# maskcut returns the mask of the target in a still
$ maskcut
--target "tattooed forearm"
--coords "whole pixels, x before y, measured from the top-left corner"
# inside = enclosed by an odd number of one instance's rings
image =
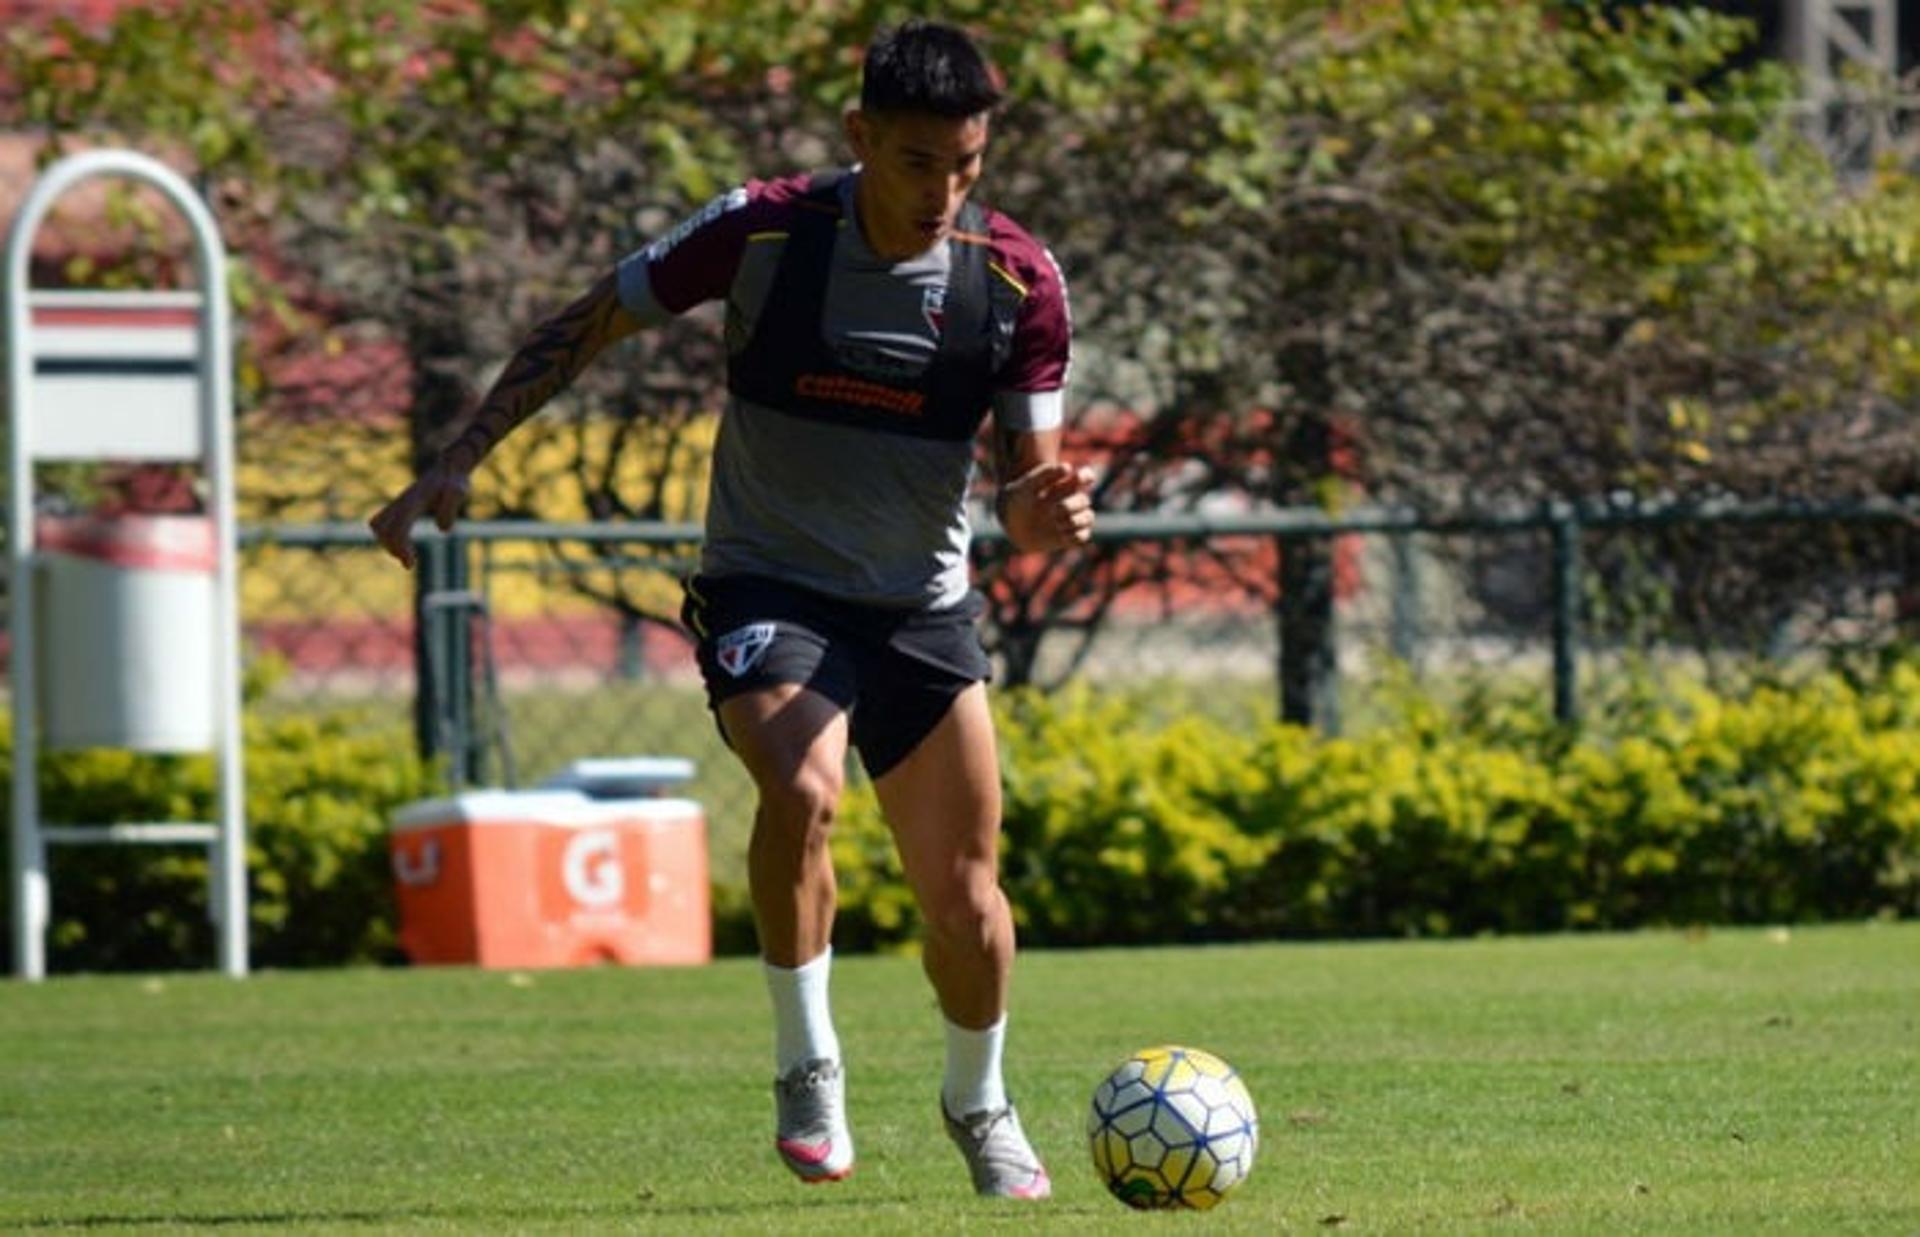
[[[603,348],[626,333],[625,324],[631,322],[621,310],[613,278],[609,277],[562,311],[537,326],[484,397],[466,429],[447,450],[446,459],[457,468],[471,469],[502,437],[531,416],[570,383]]]

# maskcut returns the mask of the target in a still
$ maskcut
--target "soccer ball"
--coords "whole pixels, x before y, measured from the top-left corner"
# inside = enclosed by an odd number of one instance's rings
[[[1227,1196],[1251,1171],[1258,1143],[1258,1121],[1252,1098],[1236,1070],[1217,1057],[1201,1050],[1175,1045],[1143,1049],[1120,1064],[1094,1090],[1088,1126],[1093,1162],[1103,1182],[1118,1199],[1137,1209],[1211,1209]]]

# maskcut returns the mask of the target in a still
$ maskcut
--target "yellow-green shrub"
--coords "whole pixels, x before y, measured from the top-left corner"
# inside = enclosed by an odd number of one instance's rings
[[[1027,944],[1131,943],[1289,935],[1389,935],[1535,931],[1680,923],[1797,921],[1920,912],[1920,667],[1902,662],[1864,686],[1833,676],[1726,700],[1692,688],[1664,706],[1649,698],[1580,740],[1502,709],[1463,722],[1416,703],[1396,723],[1354,739],[1323,739],[1297,728],[1269,724],[1241,734],[1200,718],[1142,725],[1140,702],[1081,691],[1014,698],[999,707],[1005,799],[1004,882]],[[856,789],[834,840],[844,948],[911,942],[919,924],[872,796]]]
[[[244,756],[251,958],[257,966],[320,965],[385,960],[393,954],[394,912],[386,833],[394,808],[437,791],[438,779],[415,755],[411,731],[344,713],[273,720],[247,718]],[[197,967],[211,964],[215,937],[208,918],[207,853],[202,846],[51,846],[52,920],[48,943],[49,967],[55,971]],[[145,756],[116,749],[43,754],[40,781],[44,819],[89,824],[165,820],[213,820],[215,773],[210,756]],[[0,782],[11,782],[9,751],[0,762]]]
[[[1196,716],[1160,722],[1140,700],[1081,691],[1009,697],[998,704],[1005,796],[1004,880],[1026,944],[1079,945],[1306,935],[1344,936],[1510,932],[1708,922],[1774,922],[1920,913],[1920,666],[1902,662],[1864,685],[1833,676],[1729,699],[1690,689],[1669,705],[1644,703],[1579,741],[1501,710],[1462,722],[1416,702],[1395,723],[1353,739],[1326,739],[1280,724],[1232,729]],[[385,828],[397,806],[440,789],[403,728],[340,714],[273,720],[249,716],[246,747],[253,958],[257,965],[336,964],[392,957],[393,914]],[[203,851],[185,848],[56,848],[51,964],[58,970],[205,965],[213,956]],[[100,751],[46,755],[40,779],[47,818],[83,822],[210,818],[214,778],[210,760]],[[920,923],[869,786],[851,790],[832,844],[842,903],[836,943],[848,950],[913,942]],[[749,920],[744,902],[720,906],[724,941],[744,948]]]

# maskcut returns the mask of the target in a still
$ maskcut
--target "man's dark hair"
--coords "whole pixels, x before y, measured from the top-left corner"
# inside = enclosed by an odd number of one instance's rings
[[[962,120],[989,111],[1003,98],[982,52],[964,31],[946,24],[912,18],[891,29],[882,29],[869,45],[864,64],[860,107],[871,112],[912,112]]]

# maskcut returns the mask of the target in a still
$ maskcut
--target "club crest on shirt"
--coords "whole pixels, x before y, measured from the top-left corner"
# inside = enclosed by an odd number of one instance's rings
[[[923,316],[935,338],[939,338],[943,335],[944,317],[944,308],[947,291],[946,286],[930,286],[923,289],[922,304]]]
[[[771,622],[759,622],[735,629],[719,637],[716,643],[715,655],[719,665],[737,679],[749,672],[762,659],[776,635],[776,625]]]

